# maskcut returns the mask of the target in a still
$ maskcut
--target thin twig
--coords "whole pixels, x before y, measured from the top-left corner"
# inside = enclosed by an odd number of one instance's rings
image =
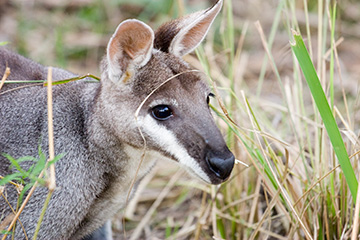
[[[39,218],[35,231],[33,238],[33,240],[36,240],[40,229],[41,224],[45,215],[46,210],[50,201],[52,195],[52,191],[49,191],[49,192],[46,199],[44,203],[44,205]]]
[[[10,89],[0,93],[0,95],[20,89],[28,87],[38,86],[42,86],[46,87],[47,85],[47,81],[45,80],[10,80],[3,83],[10,84],[17,84],[34,83]],[[96,76],[89,73],[84,75],[76,77],[65,79],[60,80],[52,81],[52,85],[56,85],[63,84],[79,80],[81,80],[88,77],[96,80],[96,82],[100,81],[100,78]],[[86,81],[89,82],[93,82],[91,81]]]
[[[48,68],[47,85],[47,96],[48,118],[48,128],[49,150],[49,158],[46,164],[50,164],[48,163],[55,158],[54,144],[53,121],[53,117],[52,94],[52,68],[50,67]],[[50,201],[52,195],[56,187],[55,176],[55,164],[51,164],[49,167],[50,171],[49,178],[47,182],[49,191],[40,215],[36,228],[33,238],[33,240],[36,240],[42,222],[45,215],[46,210]]]
[[[52,86],[52,69],[50,66],[48,69],[47,89],[47,93],[48,113],[48,129],[49,149],[49,157],[48,161],[50,161],[54,159],[55,158],[54,141],[53,119],[53,107]],[[48,167],[50,168],[49,183],[48,187],[50,191],[54,191],[56,187],[55,178],[55,164],[52,164]]]
[[[10,181],[6,182],[15,186],[17,188],[24,187],[20,184],[16,183],[12,181]],[[0,175],[0,179],[3,179],[4,177]]]
[[[0,91],[3,86],[5,82],[5,81],[10,74],[11,72],[9,67],[6,67],[5,71],[0,83]]]
[[[359,226],[359,222],[360,206],[360,183],[358,186],[356,202],[354,216],[353,229],[351,237],[351,240],[355,240],[358,239]]]
[[[217,194],[216,188],[217,186],[212,185],[211,188],[211,197],[213,201],[212,203],[211,210],[212,229],[213,233],[213,238],[217,239],[218,238],[220,237],[218,232],[217,225],[217,215],[216,192]]]
[[[15,224],[20,215],[24,209],[26,205],[30,199],[31,196],[35,190],[38,184],[38,181],[36,181],[33,186],[29,192],[29,193],[22,204],[15,216],[13,220],[9,226],[7,230],[9,233]],[[39,175],[38,179],[39,178],[42,178],[44,170]],[[2,239],[3,240],[5,240],[7,236],[5,233]]]
[[[39,86],[43,85],[43,83],[37,83],[33,84],[30,84],[22,86],[16,87],[17,88],[12,88],[8,90],[1,92],[0,91],[0,95],[3,95],[7,93],[15,91],[21,89],[28,87]]]
[[[14,217],[16,213],[16,212],[2,191],[1,194],[0,194],[6,202],[13,213],[5,217],[5,219],[1,222],[0,223],[0,231],[1,231],[11,222]],[[28,238],[24,227],[20,219],[18,220],[20,224],[24,234],[26,240],[28,240]]]
[[[199,240],[202,227],[203,224],[201,216],[203,216],[206,210],[206,199],[207,193],[203,191],[202,193],[201,208],[200,206],[201,212],[201,213],[198,221],[196,225],[194,240]]]

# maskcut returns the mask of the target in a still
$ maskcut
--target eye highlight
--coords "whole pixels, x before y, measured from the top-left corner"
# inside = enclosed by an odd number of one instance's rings
[[[207,101],[206,99],[208,106],[210,102],[210,97],[214,97],[216,96],[212,93],[209,93],[207,97]]]
[[[153,107],[151,111],[153,117],[157,120],[163,121],[168,120],[172,115],[173,117],[173,113],[170,107],[171,106],[165,105],[156,105],[158,106]]]

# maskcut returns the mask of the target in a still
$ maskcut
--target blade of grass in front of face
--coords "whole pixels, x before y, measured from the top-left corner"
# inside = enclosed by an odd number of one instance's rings
[[[352,167],[342,138],[340,132],[328,103],[320,82],[301,36],[295,32],[293,35],[295,42],[291,43],[291,47],[299,63],[310,89],[312,95],[314,99],[318,110],[323,121],[328,134],[336,155],[340,164],[350,190],[354,201],[356,200],[356,194],[358,183],[356,179],[354,171]]]

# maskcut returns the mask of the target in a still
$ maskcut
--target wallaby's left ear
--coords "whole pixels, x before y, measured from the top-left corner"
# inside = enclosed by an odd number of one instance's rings
[[[217,3],[208,9],[191,14],[164,24],[155,32],[154,48],[158,49],[164,52],[168,52],[173,54],[177,56],[182,56],[187,54],[191,52],[199,45],[206,35],[212,23],[219,12],[223,4],[223,0],[218,0]]]
[[[134,19],[128,19],[130,20],[123,21],[117,28],[109,42],[107,48],[107,57],[109,77],[113,82],[117,83],[121,79],[128,78],[128,75],[138,67],[141,67],[147,64],[151,57],[151,53],[153,48],[154,34],[153,30],[149,26],[142,22]]]

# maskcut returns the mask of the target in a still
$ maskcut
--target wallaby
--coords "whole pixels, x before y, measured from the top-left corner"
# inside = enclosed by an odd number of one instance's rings
[[[181,57],[195,49],[204,38],[223,3],[219,0],[213,7],[166,23],[155,32],[143,22],[131,19],[120,23],[108,44],[106,54],[101,64],[101,81],[97,82],[84,80],[80,80],[53,86],[54,141],[56,154],[65,154],[55,165],[57,187],[54,191],[40,229],[38,239],[111,239],[109,220],[118,211],[124,207],[131,182],[134,178],[138,181],[149,171],[158,159],[169,159],[179,163],[200,179],[210,184],[219,184],[228,179],[234,165],[234,159],[213,119],[208,105],[211,92],[206,82],[197,71],[192,70]],[[0,153],[5,153],[15,158],[26,156],[38,157],[39,146],[48,157],[47,98],[46,87],[8,83],[0,90]],[[0,77],[4,74],[6,65],[12,70],[7,80],[40,80],[46,79],[48,68],[11,52],[4,48],[0,48]],[[47,187],[37,187],[19,218],[21,223],[16,224],[14,239],[24,239],[26,234],[28,238],[32,238],[48,191]],[[13,185],[7,184],[0,198],[1,222],[13,213],[10,206],[15,210],[18,194]],[[5,176],[15,171],[7,158],[0,155],[0,175]],[[74,78],[74,74],[61,69],[53,68],[53,80]],[[33,162],[25,161],[20,164],[25,169],[30,168]],[[141,160],[146,139],[146,150],[145,159]],[[141,161],[141,167],[136,175],[136,170]]]

